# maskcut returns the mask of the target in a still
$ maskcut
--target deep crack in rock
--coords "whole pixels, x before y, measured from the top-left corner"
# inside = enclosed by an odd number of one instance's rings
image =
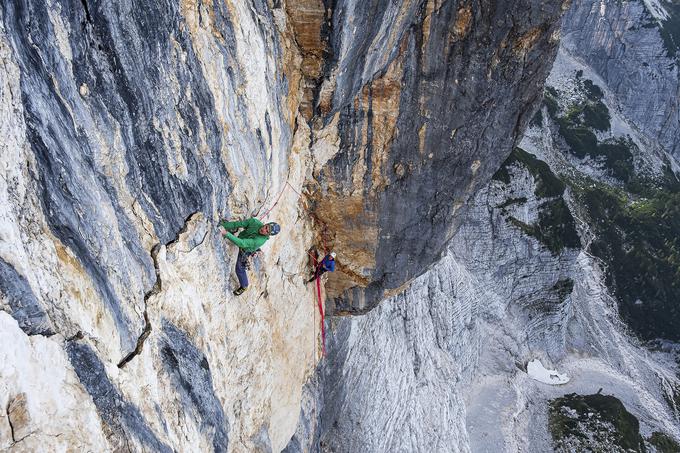
[[[122,368],[134,358],[142,352],[144,343],[150,334],[152,329],[148,314],[148,301],[150,297],[159,293],[161,289],[161,280],[157,256],[161,246],[159,242],[151,249],[151,255],[154,263],[154,267],[156,275],[156,280],[152,289],[145,294],[144,299],[144,317],[145,325],[143,330],[137,341],[135,349],[131,352],[118,363],[118,367]]]
[[[6,413],[10,429],[11,437],[13,442],[16,443],[14,426],[13,426],[10,414],[10,410],[11,400],[7,405],[6,409]]]
[[[152,328],[148,313],[148,302],[149,298],[159,293],[162,287],[158,259],[158,254],[162,245],[158,243],[151,249],[151,254],[154,264],[154,268],[156,276],[156,280],[152,289],[145,294],[144,299],[144,313],[143,313],[145,324],[144,328],[137,341],[135,349],[126,356],[118,363],[118,367],[122,368],[134,358],[141,353],[145,342],[151,332]],[[166,243],[165,246],[168,247],[178,242],[182,234],[187,232],[191,219],[198,213],[194,212],[186,218],[182,227],[174,238]],[[206,233],[201,242],[205,239]]]
[[[83,7],[85,14],[87,23],[91,24],[93,23],[92,20],[87,0],[80,0],[81,3]]]

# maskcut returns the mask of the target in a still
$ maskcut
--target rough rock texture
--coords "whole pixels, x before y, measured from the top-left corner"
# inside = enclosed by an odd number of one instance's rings
[[[385,301],[369,314],[356,318],[334,318],[330,353],[323,372],[325,383],[322,397],[317,400],[322,406],[321,443],[323,451],[482,451],[551,451],[551,439],[547,427],[547,401],[568,392],[593,393],[602,388],[621,399],[640,419],[645,434],[659,429],[678,439],[677,418],[665,395],[669,387],[677,384],[677,367],[670,352],[649,353],[628,336],[605,285],[599,262],[585,252],[568,248],[557,254],[508,219],[509,214],[529,225],[536,214],[533,177],[519,167],[509,187],[498,181],[478,194],[446,258],[432,271],[418,278],[403,294]],[[571,377],[568,384],[556,388],[533,380],[526,374],[526,363],[535,358]],[[523,205],[513,205],[504,214],[502,204],[513,197],[528,199]]]
[[[534,117],[558,43],[559,19],[567,5],[563,1],[313,0],[194,1],[8,0],[0,8],[0,450],[98,451],[548,451],[554,446],[548,428],[549,402],[568,393],[595,394],[601,386],[638,419],[645,442],[677,440],[680,397],[676,343],[658,341],[650,351],[630,336],[618,313],[641,304],[620,298],[609,254],[597,255],[600,219],[585,215],[584,183],[630,195],[652,181],[671,180],[677,165],[677,60],[673,59],[675,8],[666,2],[575,2],[564,23],[567,36],[553,68],[541,113]],[[253,216],[281,222],[282,230],[252,262],[250,289],[237,299],[232,296],[235,247],[218,236],[217,220]],[[339,270],[328,277],[329,310],[366,316],[329,319],[328,356],[320,363],[319,320],[313,287],[305,285],[309,247],[337,249]],[[528,377],[524,365],[533,358],[571,378],[564,387],[547,386]],[[674,320],[668,298],[640,299],[659,318]],[[648,75],[640,104],[625,74]],[[664,265],[675,264],[673,226]]]
[[[109,449],[109,444],[101,428],[101,422],[91,398],[70,365],[69,358],[61,342],[40,335],[26,336],[17,323],[8,313],[0,312],[0,363],[0,448],[4,451],[38,451],[47,447],[55,451],[71,449],[86,451],[103,451]]]
[[[223,451],[282,450],[295,430],[302,384],[317,364],[318,320],[311,290],[301,284],[308,265],[304,255],[312,236],[299,196],[310,160],[308,129],[294,135],[300,92],[294,82],[300,57],[283,11],[264,2],[172,2],[16,1],[0,5],[0,287],[2,375],[0,408],[24,394],[28,417],[14,436],[5,412],[0,420],[1,448],[20,451],[42,448],[102,451],[117,449],[168,451],[210,450]],[[264,247],[265,255],[253,262],[252,289],[238,300],[232,297],[235,248],[218,237],[216,220],[265,214],[279,196],[277,206],[267,219],[279,218],[284,231]]]
[[[0,5],[0,285],[4,365],[22,372],[2,373],[3,401],[25,411],[17,439],[11,413],[0,418],[3,448],[22,450],[32,442],[55,448],[155,450],[281,451],[295,432],[304,381],[313,373],[319,358],[319,321],[312,288],[302,285],[308,270],[307,249],[328,245],[341,249],[340,269],[328,287],[340,310],[365,312],[438,259],[455,228],[453,214],[490,176],[518,139],[536,104],[556,46],[561,2],[358,1],[190,1],[11,0]],[[281,221],[282,233],[264,246],[264,255],[253,262],[251,289],[238,299],[232,298],[235,248],[220,238],[214,225],[220,219],[252,216]],[[28,368],[56,349],[60,352],[40,372]],[[55,388],[35,385],[48,372],[62,377],[54,381]],[[311,411],[308,433],[317,432],[318,412]],[[14,343],[27,345],[20,363],[13,354]],[[69,416],[75,404],[83,404],[79,416]],[[40,405],[58,409],[39,415]],[[306,434],[297,430],[300,448]],[[60,434],[53,444],[44,436]]]
[[[330,44],[335,62],[320,90],[320,113],[327,127],[336,128],[340,151],[318,170],[319,187],[315,193],[314,213],[322,225],[324,243],[351,258],[329,279],[328,294],[336,312],[365,313],[386,296],[396,293],[440,258],[456,228],[455,213],[505,159],[528,123],[557,44],[557,30],[563,2],[411,1],[380,0],[336,2]]]
[[[550,75],[544,104],[519,146],[490,181],[468,202],[459,227],[444,258],[431,270],[414,280],[402,294],[388,299],[363,317],[333,317],[328,358],[320,372],[322,389],[308,389],[312,406],[322,413],[318,444],[312,435],[307,448],[323,451],[551,451],[562,448],[549,429],[549,403],[569,394],[590,395],[600,393],[612,396],[639,420],[639,432],[648,451],[656,451],[656,441],[671,446],[680,439],[678,403],[678,344],[667,341],[665,325],[659,320],[657,342],[642,344],[622,319],[622,298],[611,283],[612,261],[594,255],[603,236],[597,225],[612,222],[614,212],[605,205],[594,215],[582,193],[628,193],[623,202],[647,208],[644,189],[672,193],[673,169],[678,169],[672,137],[680,129],[677,121],[675,60],[665,54],[662,34],[656,26],[643,27],[653,2],[576,1],[563,22],[565,39]],[[569,377],[569,383],[556,387],[531,379],[525,365],[535,359]],[[634,102],[626,70],[653,72],[659,78],[635,86],[645,98]],[[637,273],[666,291],[676,287],[672,277],[642,268]],[[589,448],[611,451],[608,436],[598,439],[585,429],[579,434],[591,440]],[[660,318],[675,319],[677,297],[653,310]],[[654,244],[657,230],[636,230],[634,238]],[[665,238],[671,246],[680,233],[674,220],[667,222],[672,235]],[[649,54],[648,66],[633,61]],[[616,32],[615,45],[605,37]]]
[[[626,116],[637,129],[677,158],[680,158],[680,81],[678,75],[678,55],[676,50],[669,50],[664,38],[670,33],[677,33],[677,18],[680,13],[676,3],[668,1],[630,1],[612,2],[581,0],[574,0],[573,5],[565,17],[565,25],[561,39],[563,49],[592,68],[607,86],[614,88],[619,105]]]

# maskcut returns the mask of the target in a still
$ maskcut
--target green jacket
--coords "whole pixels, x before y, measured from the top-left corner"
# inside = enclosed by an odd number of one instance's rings
[[[242,228],[244,229],[238,234],[238,237],[228,231],[224,236],[245,252],[254,252],[264,244],[269,238],[268,236],[260,234],[259,230],[264,224],[254,217],[246,220],[230,222],[224,221],[220,222],[220,225],[224,227],[227,231]]]

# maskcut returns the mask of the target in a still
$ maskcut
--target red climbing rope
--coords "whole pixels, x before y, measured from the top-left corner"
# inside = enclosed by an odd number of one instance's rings
[[[289,187],[294,191],[302,198],[302,194],[295,189],[287,180],[273,205],[265,213],[261,218],[261,219],[265,219],[267,216],[274,208],[278,203],[279,202],[281,197],[285,191],[287,187]]]
[[[325,332],[324,313],[320,287],[320,278],[317,274],[316,278],[317,296],[318,307],[321,319],[322,350],[323,357],[326,355],[325,342]],[[317,258],[310,252],[308,252],[312,258],[314,262],[315,274],[318,267]]]
[[[321,317],[321,324],[322,346],[322,353],[324,357],[326,355],[325,342],[325,335],[324,314],[323,305],[322,303],[320,285],[320,279],[318,275],[316,278],[317,295],[318,301],[318,307]]]

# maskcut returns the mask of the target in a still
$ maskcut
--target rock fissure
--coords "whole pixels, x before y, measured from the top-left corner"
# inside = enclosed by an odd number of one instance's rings
[[[143,315],[145,324],[142,332],[137,341],[135,349],[122,359],[118,364],[118,368],[123,368],[138,355],[142,352],[146,340],[149,336],[151,334],[152,328],[148,313],[148,300],[153,296],[159,293],[162,287],[157,255],[161,247],[159,243],[154,246],[151,252],[156,276],[156,280],[151,290],[146,293],[144,297],[144,310]]]
[[[142,352],[145,342],[151,333],[152,329],[152,324],[148,312],[148,300],[159,293],[162,289],[162,283],[158,258],[158,254],[161,248],[161,244],[157,243],[151,250],[151,256],[154,264],[154,268],[156,279],[152,288],[144,295],[144,309],[143,316],[145,325],[142,332],[138,338],[135,349],[122,359],[118,364],[118,368],[123,368],[138,355]],[[186,218],[182,227],[174,238],[166,243],[165,248],[170,247],[178,243],[182,235],[187,232],[191,221],[198,213],[194,212]],[[207,230],[203,236],[191,249],[195,248],[203,243],[208,234]],[[191,250],[178,250],[183,253],[187,253]]]
[[[89,24],[93,23],[89,7],[87,0],[80,0],[81,4],[83,7],[85,14],[86,18],[86,22]]]
[[[9,401],[7,406],[5,412],[6,410],[6,415],[10,429],[10,433],[12,440],[12,442],[16,443],[17,441],[15,438],[15,432],[14,425],[13,425],[10,413],[10,409],[11,401]]]

